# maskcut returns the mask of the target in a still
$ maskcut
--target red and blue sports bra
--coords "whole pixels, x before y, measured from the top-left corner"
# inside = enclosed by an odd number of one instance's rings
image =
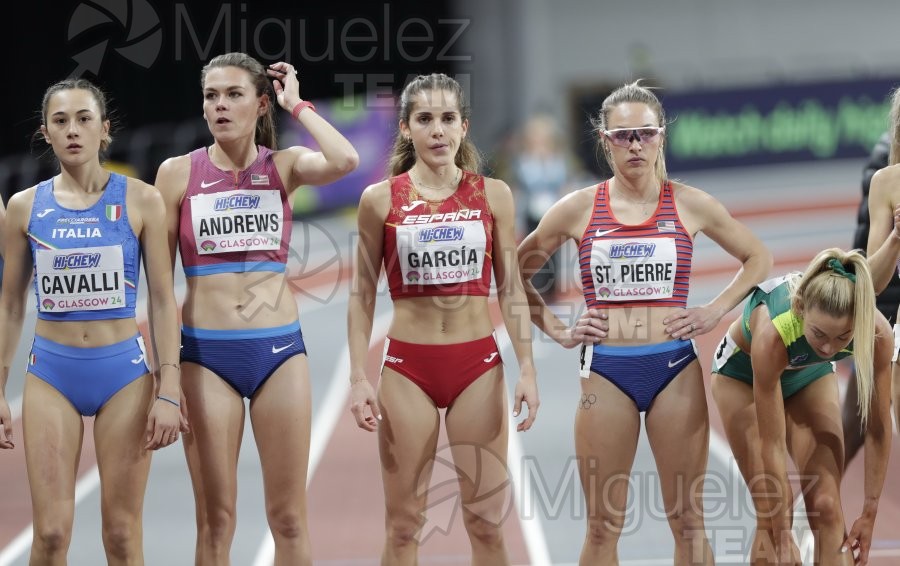
[[[692,238],[681,222],[676,209],[671,182],[664,182],[661,188],[657,209],[645,222],[637,225],[622,224],[615,218],[609,203],[609,182],[605,181],[597,186],[592,215],[578,247],[584,297],[588,308],[619,308],[640,306],[685,307],[689,290],[693,243]]]

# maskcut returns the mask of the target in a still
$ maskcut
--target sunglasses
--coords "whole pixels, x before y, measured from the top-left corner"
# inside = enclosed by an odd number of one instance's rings
[[[655,141],[660,134],[664,132],[665,127],[643,127],[634,129],[628,128],[622,128],[610,130],[603,130],[603,133],[614,145],[622,147],[629,147],[636,139],[641,145]]]

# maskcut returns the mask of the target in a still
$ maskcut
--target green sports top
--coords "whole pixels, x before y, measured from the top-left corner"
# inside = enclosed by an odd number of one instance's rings
[[[750,317],[753,310],[760,304],[766,304],[772,322],[784,343],[788,356],[788,365],[785,370],[793,370],[825,362],[835,361],[853,355],[853,342],[830,358],[820,358],[805,338],[803,319],[791,310],[790,280],[802,276],[796,272],[787,275],[767,280],[759,284],[752,292],[744,307],[741,326],[744,336],[749,344],[752,340],[750,329]]]

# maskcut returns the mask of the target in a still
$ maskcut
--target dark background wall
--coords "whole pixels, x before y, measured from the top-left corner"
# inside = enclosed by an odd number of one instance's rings
[[[402,87],[409,73],[453,70],[452,55],[460,49],[457,41],[450,42],[460,27],[447,23],[449,0],[422,2],[403,0],[385,2],[354,0],[307,2],[263,1],[234,2],[139,0],[95,0],[52,2],[44,0],[6,4],[7,15],[2,36],[3,52],[7,54],[9,74],[2,93],[4,111],[1,118],[0,157],[27,151],[30,135],[39,125],[37,109],[46,86],[75,72],[95,80],[111,95],[122,129],[136,128],[147,124],[177,122],[201,115],[201,100],[198,78],[205,60],[226,51],[245,51],[266,63],[287,59],[300,69],[301,95],[312,100],[380,89],[384,92]]]
[[[473,104],[472,138],[502,175],[504,155],[514,150],[520,126],[537,111],[556,118],[570,149],[590,176],[599,174],[588,117],[612,87],[644,77],[673,103],[671,137],[689,138],[677,120],[678,116],[721,115],[720,107],[769,98],[772,92],[794,89],[801,94],[777,102],[791,109],[831,104],[817,97],[826,87],[836,91],[838,104],[847,96],[859,111],[846,124],[861,131],[851,133],[852,151],[812,156],[816,159],[862,156],[887,124],[884,97],[900,80],[900,44],[893,40],[900,4],[893,0],[848,3],[841,0],[760,0],[753,2],[702,0],[609,2],[605,0],[348,0],[309,2],[254,0],[228,2],[147,0],[40,0],[6,5],[0,45],[7,56],[7,78],[0,92],[0,190],[5,198],[53,168],[52,160],[34,160],[45,147],[40,142],[30,151],[29,136],[38,127],[37,111],[42,93],[51,83],[77,72],[96,80],[112,96],[122,132],[113,147],[112,159],[130,162],[147,181],[161,159],[203,143],[208,135],[200,121],[199,69],[214,55],[228,51],[246,51],[266,63],[286,58],[300,69],[302,95],[314,101],[367,93],[387,105],[411,74],[436,71],[452,73],[468,88]],[[778,121],[797,137],[816,136],[816,126],[837,123],[827,111],[811,127]],[[716,104],[679,108],[674,101],[702,100]],[[764,120],[769,120],[765,104],[753,102]],[[128,138],[129,132],[147,133],[137,144]],[[718,166],[718,160],[703,164],[692,161],[687,167]],[[690,139],[690,148],[711,138]]]

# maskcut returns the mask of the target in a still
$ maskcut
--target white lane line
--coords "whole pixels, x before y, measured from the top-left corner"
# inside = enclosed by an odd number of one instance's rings
[[[803,498],[798,494],[794,502],[794,511],[793,534],[801,553],[804,564],[810,563],[814,554],[814,542],[811,529],[807,520]],[[715,430],[711,428],[710,433],[709,451],[728,471],[729,476],[739,481],[734,485],[744,485],[742,476],[737,466],[735,458],[726,440]],[[750,556],[741,556],[738,561],[743,563]],[[717,563],[724,562],[718,558],[716,558]],[[646,563],[637,561],[634,565]]]
[[[30,547],[33,537],[33,523],[29,523],[6,547],[0,550],[0,566],[9,566],[26,552]],[[96,464],[78,479],[76,485],[75,506],[91,493],[99,487],[99,473]],[[10,406],[13,422],[21,417],[22,403],[22,396],[20,395],[10,401]],[[147,297],[141,297],[136,304],[136,313],[146,313],[148,304]],[[304,306],[303,312],[311,312],[329,305],[327,304],[319,303]],[[181,296],[187,287],[183,281],[175,285],[176,295]],[[310,290],[314,297],[317,290],[326,290],[333,287],[333,284],[325,284]],[[146,316],[138,316],[137,320],[138,324],[146,323]],[[299,307],[300,297],[296,297],[297,302]],[[274,542],[272,549],[274,557]]]
[[[10,566],[30,548],[33,537],[33,522],[17,536],[0,554],[0,566]],[[97,467],[95,466],[78,480],[75,487],[74,505],[76,506],[98,487],[100,483],[100,479]]]
[[[301,323],[305,314],[314,312],[326,307],[331,307],[337,304],[346,305],[349,299],[349,285],[340,282],[341,288],[337,291],[324,302],[317,299],[312,299],[302,296],[296,296]],[[331,285],[326,286],[331,288]]]
[[[741,477],[733,454],[728,443],[714,428],[710,427],[709,449],[710,455],[714,456],[719,462],[724,467],[730,471],[734,471]]]
[[[9,566],[30,548],[33,537],[33,521],[16,536],[10,544],[0,552],[0,566]],[[77,506],[82,500],[99,487],[99,472],[96,464],[76,481],[74,505]],[[15,422],[21,414],[22,404],[22,395],[12,400],[11,407],[12,417]],[[136,312],[147,313],[147,298],[140,298],[136,303]],[[141,324],[146,321],[146,317],[141,316],[137,318],[137,323]]]
[[[328,391],[321,406],[317,410],[317,416],[312,428],[309,461],[307,477],[307,487],[311,483],[316,469],[321,460],[334,429],[340,417],[348,409],[349,385],[348,379],[350,371],[349,348],[346,344],[337,359],[337,363],[332,375]],[[271,533],[268,528],[252,566],[272,566],[274,561],[275,547]],[[370,348],[386,336],[393,314],[392,310],[374,317]]]
[[[23,397],[20,395],[15,398],[9,401],[9,406],[10,408],[12,421],[15,421],[19,419],[21,415],[22,405],[22,401]]]
[[[523,468],[524,454],[519,432],[515,431],[513,422],[510,422],[510,431],[508,447],[508,463],[518,510],[535,508],[532,498],[534,491],[529,478],[524,475]],[[519,520],[522,527],[524,539],[529,558],[529,563],[533,566],[553,566],[550,556],[543,525],[537,512],[526,517],[519,513]],[[512,343],[505,331],[505,325],[498,325],[495,329],[495,336],[501,350],[508,350],[512,349]],[[523,415],[527,413],[523,403]],[[510,399],[510,408],[515,399]]]

